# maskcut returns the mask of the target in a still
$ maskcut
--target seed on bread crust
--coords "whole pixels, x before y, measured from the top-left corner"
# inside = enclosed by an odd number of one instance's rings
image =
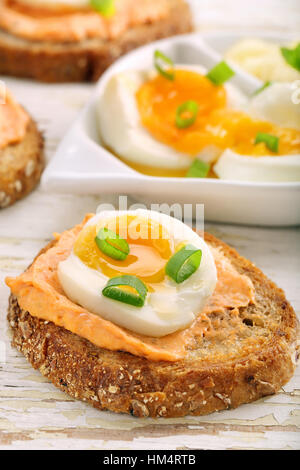
[[[257,268],[231,248],[211,235],[205,234],[205,240],[214,247],[221,247],[223,252],[238,271],[250,277],[256,290],[256,305],[247,308],[247,315],[255,315],[264,319],[263,326],[246,326],[249,330],[247,338],[251,338],[252,350],[247,350],[241,340],[240,349],[236,350],[235,342],[222,353],[223,343],[217,344],[204,338],[198,349],[188,353],[185,359],[174,363],[161,361],[155,362],[120,351],[112,351],[97,347],[88,341],[62,328],[34,317],[20,308],[16,297],[12,294],[9,301],[8,320],[13,332],[13,345],[23,353],[32,365],[57,386],[71,396],[82,400],[101,410],[128,413],[138,417],[179,417],[187,415],[203,415],[219,410],[233,408],[276,392],[290,379],[294,372],[300,349],[298,320],[292,308],[285,298],[284,293]],[[54,245],[54,240],[42,252]],[[245,312],[245,308],[240,313],[242,319]]]

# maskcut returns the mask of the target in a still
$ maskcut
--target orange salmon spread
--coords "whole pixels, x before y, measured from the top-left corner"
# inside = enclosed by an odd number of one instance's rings
[[[0,150],[9,145],[10,144],[14,144],[20,142],[24,137],[26,133],[28,122],[29,124],[29,116],[17,102],[13,98],[8,91],[1,93],[0,89]]]
[[[194,157],[206,147],[215,146],[223,150],[229,148],[239,154],[257,156],[298,154],[300,150],[300,130],[280,127],[270,122],[252,118],[244,112],[227,108],[227,96],[225,86],[216,86],[205,76],[193,71],[175,69],[175,80],[166,80],[161,74],[148,81],[141,86],[136,95],[137,103],[142,123],[157,140],[179,151]],[[198,106],[198,112],[195,122],[187,128],[178,128],[175,124],[176,111],[179,106],[189,100],[194,100]],[[263,142],[254,144],[257,133],[267,133],[279,138],[279,145],[278,152],[272,152]]]
[[[223,311],[227,308],[232,309],[231,324],[226,334],[230,335],[237,328],[245,327],[238,317],[238,307],[245,307],[254,302],[254,288],[250,279],[237,271],[219,249],[211,248],[216,263],[218,279],[215,291],[204,309],[191,326],[184,330],[176,332],[160,338],[154,338],[136,334],[84,309],[67,298],[58,280],[57,271],[58,264],[70,255],[78,235],[86,223],[94,214],[86,215],[83,222],[72,229],[56,235],[56,243],[36,258],[28,270],[16,278],[7,278],[6,282],[17,299],[21,308],[29,312],[33,316],[51,322],[85,338],[97,346],[115,351],[120,350],[155,361],[176,361],[184,358],[188,350],[195,348],[195,338],[201,338],[205,335],[216,334],[209,327],[211,323],[209,316],[210,312]]]
[[[7,0],[0,0],[0,27],[12,34],[29,40],[57,42],[74,42],[89,39],[102,39],[107,40],[116,39],[132,27],[157,21],[164,18],[168,15],[170,2],[163,0],[159,2],[154,2],[151,0],[118,0],[116,7],[116,13],[111,17],[105,17],[90,8],[75,10],[66,9],[62,10],[47,9],[42,10],[20,5],[17,1]]]

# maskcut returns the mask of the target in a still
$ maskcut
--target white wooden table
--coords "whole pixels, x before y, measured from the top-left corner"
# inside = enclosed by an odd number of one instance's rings
[[[100,202],[114,202],[114,197],[101,197],[45,194],[39,188],[28,197],[0,214],[0,449],[218,449],[300,449],[300,367],[294,377],[278,394],[239,408],[202,417],[167,420],[138,419],[106,412],[100,412],[85,404],[74,400],[58,390],[27,363],[24,357],[11,347],[6,317],[8,290],[4,283],[4,278],[9,275],[15,276],[25,269],[35,255],[51,237],[52,232],[66,229],[79,221],[86,212],[93,211]],[[254,262],[283,289],[296,311],[300,313],[300,228],[279,229],[232,226],[206,223],[205,229],[211,232],[236,248],[240,253]],[[47,85],[12,79],[5,79],[8,85],[18,98],[31,112],[45,133],[47,158],[51,157],[60,139],[90,94],[93,85]],[[248,14],[235,10],[240,1],[198,0],[202,29],[222,26],[237,30],[244,27],[264,26],[269,29],[296,31],[300,23],[299,0],[291,0],[283,2],[268,0],[252,1]],[[228,21],[226,21],[226,12],[231,11]]]

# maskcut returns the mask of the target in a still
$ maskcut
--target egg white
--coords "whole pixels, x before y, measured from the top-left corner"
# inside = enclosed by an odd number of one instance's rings
[[[215,288],[217,280],[217,273],[213,257],[209,248],[203,239],[189,227],[180,221],[164,214],[153,211],[140,209],[133,211],[104,211],[99,213],[90,220],[87,225],[97,225],[103,221],[126,214],[135,215],[158,222],[167,230],[171,237],[173,253],[180,242],[190,243],[202,250],[202,257],[199,269],[180,285],[167,276],[157,292],[148,292],[144,306],[140,308],[128,305],[124,303],[104,297],[101,292],[110,279],[101,272],[88,267],[72,252],[66,260],[59,263],[58,270],[58,278],[68,298],[101,317],[137,333],[149,336],[160,337],[185,328],[190,325],[203,309],[208,299],[212,294]]]
[[[290,83],[272,83],[272,84],[256,95],[255,95],[250,99],[246,108],[246,112],[252,117],[268,121],[282,127],[291,128],[298,130],[300,129],[300,105],[292,102],[293,89]]]
[[[156,140],[141,123],[135,95],[144,82],[155,76],[156,72],[147,70],[133,70],[120,73],[111,77],[108,81],[101,95],[98,100],[97,107],[98,126],[102,142],[120,157],[132,163],[156,168],[177,170],[188,169],[191,164],[192,160],[190,155],[178,151]],[[228,107],[238,109],[245,107],[246,97],[236,87],[230,84],[224,84],[227,92]],[[215,146],[209,146],[196,156],[200,159],[209,162],[215,161],[222,151]],[[207,71],[203,66],[182,66],[178,65],[175,67],[197,72],[204,75]]]
[[[249,73],[264,81],[269,81],[291,82],[300,78],[300,73],[286,62],[281,52],[278,44],[273,43],[268,40],[264,40],[256,38],[251,38],[247,39],[242,39],[233,45],[225,54],[225,58],[238,64],[238,65]],[[287,45],[287,47],[295,47],[299,40]]]
[[[163,169],[178,170],[188,169],[191,163],[191,155],[179,152],[155,139],[142,124],[137,106],[135,94],[145,81],[155,76],[156,72],[147,70],[132,70],[120,73],[110,78],[98,101],[97,106],[98,125],[101,138],[104,144],[125,160],[131,163]],[[300,161],[300,155],[283,155],[276,157],[269,156],[255,157],[248,155],[240,155],[229,149],[224,151],[215,145],[206,146],[196,157],[213,165],[213,170],[220,179],[263,182],[270,181],[299,181]],[[227,93],[227,106],[231,109],[238,109],[248,114],[254,118],[268,121],[283,127],[300,128],[300,106],[293,103],[291,98],[292,94],[291,85],[287,83],[274,83],[258,94],[248,98],[233,85],[228,82],[225,86]],[[206,74],[206,69],[201,66],[179,66],[175,68],[182,68],[196,71],[201,74]]]
[[[242,155],[227,149],[221,156],[213,168],[215,173],[220,179],[227,180],[257,182],[293,182],[300,181],[300,155],[283,155],[275,157],[269,156],[261,156],[261,157]]]
[[[273,156],[261,156],[241,155],[227,148],[222,154],[212,169],[220,179],[227,180],[262,182],[293,182],[300,181],[300,154]],[[292,91],[290,83],[274,83],[250,99],[245,109],[248,114],[255,118],[268,121],[282,127],[300,129],[300,105],[294,104],[291,99]]]

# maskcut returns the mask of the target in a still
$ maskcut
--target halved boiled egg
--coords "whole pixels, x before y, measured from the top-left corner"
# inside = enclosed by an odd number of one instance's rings
[[[205,77],[206,69],[200,66],[184,66],[184,69],[176,67],[176,80],[170,81],[154,71],[136,70],[122,72],[110,78],[98,102],[97,111],[100,136],[105,145],[117,155],[136,169],[146,173],[174,176],[184,176],[195,157],[208,161],[214,161],[219,154],[217,129],[212,129],[212,132],[197,132],[197,124],[201,125],[206,122],[208,116],[214,109],[221,109],[228,106],[232,109],[241,108],[245,105],[246,98],[237,88],[230,84],[218,87],[214,85]],[[199,104],[197,122],[193,127],[186,129],[178,129],[175,125],[175,116],[178,106],[191,98]],[[198,136],[200,140],[196,142]]]
[[[219,158],[214,167],[214,172],[220,179],[262,182],[275,182],[300,181],[300,105],[292,102],[292,89],[290,83],[272,83],[249,101],[247,108],[249,115],[256,119],[258,124],[255,133],[261,131],[265,136],[265,142],[261,142],[255,145],[252,154],[248,154],[244,139],[234,149],[226,149]],[[268,139],[277,139],[278,151],[272,151],[268,146]]]
[[[214,166],[214,171],[219,178],[225,180],[251,181],[254,182],[295,182],[300,181],[300,155],[288,155],[281,157],[273,157],[267,156],[254,158],[253,156],[241,155],[228,149],[222,155]]]
[[[300,127],[300,107],[299,103],[294,103],[292,98],[293,94],[293,87],[291,83],[276,83],[274,82],[265,87],[260,93],[254,95],[247,105],[247,112],[254,118],[267,121],[284,128],[296,129],[299,133]]]
[[[292,159],[297,165],[300,147],[299,106],[293,104],[286,84],[274,84],[250,98],[246,98],[237,88],[226,81],[227,64],[222,62],[215,67],[223,81],[217,84],[202,66],[175,66],[166,72],[136,70],[119,73],[109,79],[100,97],[97,108],[100,136],[104,144],[119,157],[135,169],[144,173],[157,176],[195,176],[188,170],[194,162],[199,160],[205,163],[205,172],[199,176],[213,176],[228,178],[218,165],[218,161],[228,149],[237,156],[241,156],[242,165],[240,171],[234,172],[230,166],[231,180],[247,179],[244,156],[253,157],[251,168],[257,168],[257,172],[249,172],[249,180],[256,180],[258,174],[258,181],[269,180],[269,176],[263,170],[263,162],[259,157],[276,157],[267,165],[278,166],[278,174],[285,163],[277,157],[296,156]],[[290,163],[286,159],[287,169],[281,177],[292,181],[296,176],[289,173]],[[166,61],[171,64],[170,60],[164,56]],[[234,160],[239,163],[238,157]],[[276,144],[269,145],[271,141]]]
[[[104,211],[91,218],[81,231],[74,245],[72,253],[66,260],[59,263],[58,270],[58,278],[67,296],[73,301],[92,312],[123,327],[140,334],[156,337],[160,337],[185,328],[190,325],[201,312],[216,286],[217,276],[214,260],[209,248],[203,239],[189,227],[177,219],[157,212],[139,209],[134,211]],[[115,238],[100,237],[100,233],[115,233]]]

